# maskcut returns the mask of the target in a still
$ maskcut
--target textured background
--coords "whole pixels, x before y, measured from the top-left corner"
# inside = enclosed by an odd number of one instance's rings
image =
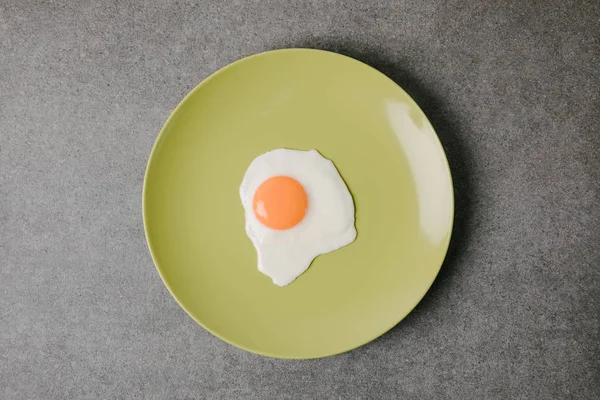
[[[194,2],[155,0],[136,5],[123,1],[1,1],[0,12],[0,398],[313,399],[600,399],[600,32],[600,7],[598,1],[333,1]],[[293,46],[323,48],[353,56],[382,70],[407,90],[431,118],[448,153],[456,187],[457,222],[450,253],[433,288],[414,312],[389,333],[356,351],[325,359],[308,361],[283,361],[259,357],[227,345],[200,328],[171,298],[155,270],[145,243],[141,214],[141,189],[146,160],[161,125],[184,95],[210,73],[243,56],[270,49]]]

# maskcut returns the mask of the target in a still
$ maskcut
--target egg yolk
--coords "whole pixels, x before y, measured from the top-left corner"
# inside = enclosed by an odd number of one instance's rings
[[[307,195],[302,185],[293,178],[285,176],[275,176],[264,181],[258,188],[255,193],[253,200],[253,210],[258,220],[267,227],[278,230],[284,230],[289,229],[295,226],[303,219],[306,214],[308,205],[308,200]]]

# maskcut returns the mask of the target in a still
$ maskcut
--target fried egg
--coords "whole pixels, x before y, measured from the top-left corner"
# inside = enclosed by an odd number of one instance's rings
[[[347,187],[333,163],[315,150],[304,151],[285,149],[276,149],[263,154],[254,159],[247,170],[240,187],[240,196],[245,212],[245,229],[257,252],[259,271],[270,277],[277,286],[286,286],[307,270],[316,256],[336,250],[353,242],[356,237],[353,199]]]

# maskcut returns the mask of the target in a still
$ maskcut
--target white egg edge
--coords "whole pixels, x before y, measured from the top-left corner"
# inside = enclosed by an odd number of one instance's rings
[[[271,278],[274,284],[281,287],[286,286],[292,282],[305,272],[309,268],[316,257],[337,250],[354,242],[357,236],[357,232],[355,226],[355,210],[353,198],[347,186],[333,162],[320,154],[317,150],[300,150],[282,148],[269,151],[260,155],[255,158],[247,169],[239,189],[240,195],[245,214],[245,231],[257,253],[257,270]],[[345,230],[337,233],[335,237],[329,237],[319,250],[313,251],[305,267],[296,269],[287,279],[278,280],[267,273],[260,261],[263,256],[260,247],[259,238],[254,235],[251,228],[250,221],[254,221],[260,224],[254,215],[251,205],[253,196],[249,196],[250,192],[244,189],[249,188],[248,181],[248,173],[252,168],[253,164],[262,157],[271,153],[280,151],[314,154],[322,161],[326,161],[335,173],[333,176],[336,181],[336,185],[343,189],[341,193],[347,196],[346,200],[351,208],[352,221]],[[298,227],[294,227],[287,231],[292,231]],[[262,227],[268,230],[270,229],[261,224]]]

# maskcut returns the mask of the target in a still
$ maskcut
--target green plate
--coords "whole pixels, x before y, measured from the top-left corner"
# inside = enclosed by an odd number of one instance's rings
[[[359,61],[334,53],[304,49],[288,49],[263,53],[242,59],[213,74],[188,94],[167,120],[153,148],[146,171],[143,194],[143,217],[148,244],[157,268],[168,290],[193,319],[219,338],[248,351],[279,358],[316,358],[347,351],[375,339],[398,323],[417,305],[436,277],[446,253],[453,223],[453,193],[450,173],[443,149],[429,121],[411,98],[389,78]],[[306,150],[315,149],[333,161],[355,198],[357,241],[341,249],[316,258],[309,269],[287,287],[279,287],[257,270],[257,255],[244,230],[244,214],[238,191],[244,173],[256,155],[281,147]]]

